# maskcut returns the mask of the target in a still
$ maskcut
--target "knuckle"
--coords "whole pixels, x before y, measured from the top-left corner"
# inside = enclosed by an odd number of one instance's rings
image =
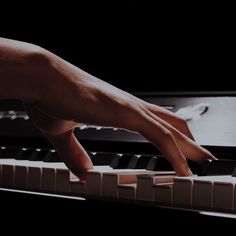
[[[184,127],[187,127],[187,121],[184,119],[180,117],[179,118],[178,116],[177,121],[179,124],[180,125]]]
[[[168,141],[174,141],[174,136],[170,130],[165,129],[163,132],[164,136],[164,138]]]

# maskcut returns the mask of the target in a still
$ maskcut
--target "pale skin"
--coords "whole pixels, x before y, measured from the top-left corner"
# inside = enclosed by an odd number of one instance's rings
[[[0,38],[0,99],[20,99],[24,101],[28,115],[34,124],[40,129],[42,133],[52,144],[62,159],[71,171],[81,178],[85,178],[86,171],[93,168],[92,162],[84,149],[73,134],[74,128],[80,123],[115,127],[138,133],[154,144],[169,161],[175,170],[177,175],[184,176],[192,175],[186,160],[188,158],[195,161],[200,162],[206,159],[216,159],[213,155],[194,141],[191,132],[188,127],[186,121],[169,111],[157,106],[144,101],[97,78],[89,74],[52,53],[36,45],[18,41]]]

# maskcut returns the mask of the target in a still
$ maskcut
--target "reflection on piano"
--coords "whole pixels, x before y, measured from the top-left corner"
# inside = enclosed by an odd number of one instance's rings
[[[150,144],[142,137],[137,134],[113,128],[82,125],[75,130],[75,134],[86,149],[94,164],[95,168],[87,173],[86,182],[82,182],[67,169],[51,146],[31,124],[20,103],[9,101],[1,102],[0,123],[0,196],[8,193],[26,196],[36,194],[50,198],[59,196],[65,199],[88,199],[82,202],[102,204],[124,204],[124,206],[146,207],[162,212],[178,211],[201,215],[227,219],[236,218],[236,165],[235,153],[236,141],[236,128],[234,124],[236,112],[236,97],[232,95],[228,96],[213,94],[202,95],[194,94],[185,94],[185,96],[178,94],[161,94],[153,96],[149,95],[140,95],[143,99],[170,109],[174,112],[183,107],[203,103],[209,104],[208,110],[200,119],[187,121],[197,141],[217,156],[220,161],[207,161],[200,165],[192,162],[188,162],[195,175],[191,177],[177,177],[171,166],[155,147]]]

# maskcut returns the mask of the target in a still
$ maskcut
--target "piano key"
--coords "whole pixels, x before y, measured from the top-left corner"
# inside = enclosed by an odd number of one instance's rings
[[[2,186],[2,165],[0,163],[0,186]]]
[[[151,160],[153,156],[151,155],[134,155],[131,159],[129,163],[127,168],[130,169],[146,169],[150,160]]]
[[[190,207],[192,206],[192,193],[193,179],[197,177],[198,176],[192,176],[188,177],[176,177],[174,178],[173,193],[173,204],[177,206]]]
[[[118,154],[116,155],[115,155],[112,161],[111,166],[114,169],[126,169],[128,167],[129,163],[131,160],[133,156],[133,154]]]
[[[62,162],[62,161],[57,153],[58,152],[56,152],[53,150],[49,150],[45,156],[43,160],[45,162]]]
[[[173,179],[175,175],[175,172],[171,171],[170,172],[166,171],[160,171],[153,174],[139,175],[137,181],[136,199],[138,200],[145,201],[152,201],[154,200],[153,189],[153,185],[159,183],[169,183],[173,182]]]
[[[93,170],[89,170],[86,175],[86,195],[90,198],[101,198],[102,194],[102,180],[103,174],[104,172],[112,170],[113,169],[109,166],[94,166],[94,168]]]
[[[205,176],[203,177],[199,177],[195,179],[193,179],[193,187],[192,192],[193,190],[192,197],[192,204],[193,208],[197,208],[203,209],[201,208],[210,209],[213,207],[213,194],[214,180],[218,177],[214,176]]]
[[[173,171],[173,167],[171,165],[165,157],[161,155],[156,156],[152,157],[150,161],[149,161],[146,169],[148,170],[159,171]],[[188,159],[188,164],[191,170],[194,174],[196,174],[200,173],[201,169],[201,165],[196,162],[193,161]]]
[[[218,178],[215,182],[214,180],[213,199],[213,208],[219,210],[223,210],[232,211],[234,208],[234,191],[236,180],[236,178],[228,176],[222,176],[222,178]]]
[[[64,163],[44,163],[43,168],[42,166],[42,170],[41,187],[42,191],[51,193],[55,193],[56,191],[56,187],[58,187],[59,189],[57,190],[61,190],[60,187],[56,185],[56,179],[57,177],[61,179],[60,176],[61,175],[65,175],[65,173],[63,173]],[[57,168],[59,172],[59,176],[57,176]],[[63,184],[60,186],[64,186],[64,182]]]
[[[35,151],[35,155],[31,155],[29,158],[30,161],[44,161],[45,157],[48,153],[52,153],[48,151],[50,150],[44,149],[36,149]]]
[[[152,158],[149,162],[146,169],[148,170],[159,171],[173,171],[173,167],[171,165],[163,156],[159,155],[160,156],[156,156],[152,157]]]
[[[71,179],[70,182],[71,194],[76,196],[85,197],[86,193],[86,182],[83,182],[78,179]]]
[[[137,184],[135,183],[133,184],[119,184],[118,187],[118,197],[119,199],[128,200],[135,200],[136,198],[136,192]]]
[[[68,188],[69,187],[65,186],[65,182],[68,182],[68,186],[70,178],[68,178],[67,169],[64,164],[65,163],[44,162],[30,161],[28,165],[28,188],[35,191],[40,191],[38,190],[45,192],[55,193],[57,190],[64,193],[65,192],[69,192]],[[56,181],[58,177],[59,181]],[[65,168],[65,172],[64,174],[64,170]],[[57,171],[58,168],[58,173]]]
[[[11,159],[15,158],[18,152],[19,152],[19,148],[9,147],[1,147],[0,158],[3,159]]]
[[[149,174],[153,173],[153,172],[140,169],[141,170],[131,169],[113,169],[113,170],[103,173],[102,184],[102,197],[105,198],[112,198],[117,199],[118,195],[118,185],[121,184],[132,184],[137,182],[137,176],[145,174]]]
[[[27,170],[27,180],[25,180],[24,175],[24,173],[22,177],[16,170],[15,181],[16,181],[15,186],[16,187],[18,188],[25,185],[26,183],[26,188],[29,190],[37,191],[41,191],[41,185],[42,171],[42,167],[46,165],[46,163],[35,161],[15,161],[15,168],[17,169],[21,169],[22,166],[24,170],[25,173]]]
[[[62,163],[50,163],[38,162],[26,161],[10,159],[6,159],[4,162],[3,158],[1,161],[2,171],[1,179],[3,184],[3,186],[12,187],[23,189],[27,187],[48,192],[69,193],[70,191],[70,173],[66,166]],[[37,184],[35,187],[35,182],[34,177],[36,177]],[[36,170],[37,176],[34,175]]]
[[[234,189],[234,212],[236,212],[236,184],[235,182]]]
[[[11,161],[11,165],[14,166],[14,187],[18,189],[24,189],[28,188],[28,181],[29,177],[28,172],[29,166],[34,165],[36,165],[36,162],[26,161],[20,160],[16,160],[12,159]]]
[[[28,175],[28,165],[27,167],[28,161],[17,161],[15,164],[15,172],[14,179],[15,177],[14,183],[14,187],[18,189],[27,189]]]
[[[157,163],[157,160],[160,159],[156,156],[152,157],[148,164],[146,169],[149,170],[153,170],[154,171],[156,167]]]
[[[63,193],[63,194],[67,193],[67,194],[71,192],[70,186],[70,172],[66,166],[56,167],[56,192],[59,193]]]
[[[41,167],[34,165],[36,166],[29,166],[28,169],[28,177],[27,188],[32,191],[37,191],[41,190],[41,183],[42,169]]]
[[[28,188],[34,190],[41,190],[45,192],[49,192],[54,193],[52,192],[63,193],[70,193],[70,185],[71,173],[66,166],[62,162],[58,163],[32,162],[30,162],[30,166],[28,166]]]
[[[236,167],[236,160],[220,159],[216,160],[205,160],[202,165],[201,173],[198,174],[201,175],[214,175],[212,176],[221,175],[232,175],[235,167]]]
[[[14,159],[0,159],[1,167],[1,183],[2,187],[13,188],[14,186],[14,176],[15,172]]]
[[[173,194],[173,204],[177,206],[184,207],[192,207],[192,206],[196,208],[211,208],[211,206],[213,206],[211,195],[214,194],[215,182],[217,181],[221,181],[227,177],[223,176],[205,176],[200,177],[195,175],[196,176],[184,177],[175,177],[174,179]],[[213,193],[211,192],[212,190],[212,183],[213,185]],[[228,180],[230,179],[229,177]],[[195,185],[196,182],[196,187]]]
[[[235,166],[232,174],[233,177],[236,177],[236,168]]]
[[[173,183],[157,183],[159,184],[154,184],[153,186],[154,202],[157,202],[158,204],[165,205],[172,205],[173,203]]]
[[[17,155],[15,157],[16,160],[29,160],[31,155],[35,155],[36,153],[37,152],[33,149],[29,149],[23,148],[22,149],[18,151]]]
[[[42,190],[44,192],[55,193],[56,191],[56,172],[55,168],[51,167],[48,167],[44,166],[46,167],[40,167],[38,168],[42,168],[41,175],[41,186],[40,190]]]
[[[193,198],[192,203],[193,207],[199,209],[204,208],[208,209],[213,208],[213,197],[215,182],[220,181],[227,179],[230,180],[230,176],[222,176],[216,175],[218,176],[201,176],[194,179],[193,180]]]
[[[110,153],[100,152],[98,153],[94,152],[90,152],[88,153],[93,163],[93,165],[97,166],[100,165],[111,165],[112,161],[114,158],[116,154],[114,153]]]

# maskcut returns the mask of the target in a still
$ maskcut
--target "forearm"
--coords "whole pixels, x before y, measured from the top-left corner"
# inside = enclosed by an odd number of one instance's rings
[[[47,51],[37,46],[31,44],[0,38],[0,98],[15,99],[34,100],[38,100],[41,95],[44,85],[45,87],[46,78],[50,76],[49,62],[47,58]]]

